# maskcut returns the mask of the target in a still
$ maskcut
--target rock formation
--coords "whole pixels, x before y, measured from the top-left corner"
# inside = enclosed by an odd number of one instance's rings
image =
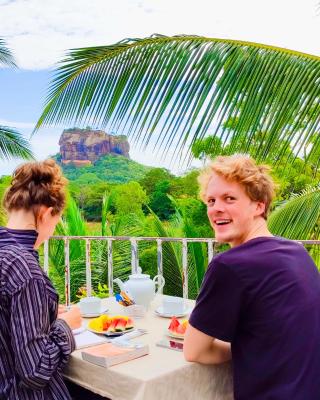
[[[120,155],[129,158],[129,145],[126,136],[115,136],[107,134],[103,131],[99,130],[83,129],[74,128],[64,130],[60,138],[59,142],[61,158],[61,162],[64,164],[72,163],[78,166],[91,164],[92,163],[102,156],[107,154]]]

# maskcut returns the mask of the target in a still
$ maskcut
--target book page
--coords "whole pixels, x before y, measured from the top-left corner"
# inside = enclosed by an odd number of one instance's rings
[[[87,347],[93,346],[107,342],[107,338],[101,335],[101,336],[95,334],[87,330],[83,332],[74,336],[76,344],[76,349],[79,349]]]

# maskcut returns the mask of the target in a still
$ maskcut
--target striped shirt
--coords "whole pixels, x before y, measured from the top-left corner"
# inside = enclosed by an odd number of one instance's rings
[[[38,253],[33,249],[37,236],[36,230],[14,230],[0,227],[0,400],[65,400],[71,398],[63,381],[61,371],[75,347],[74,339],[71,331],[65,321],[57,319],[58,305],[58,296],[49,279],[39,266],[38,259]]]

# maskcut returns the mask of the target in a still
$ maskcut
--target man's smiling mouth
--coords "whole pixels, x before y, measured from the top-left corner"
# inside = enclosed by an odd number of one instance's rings
[[[214,223],[217,225],[225,225],[231,223],[231,219],[217,219],[213,221],[215,222]]]

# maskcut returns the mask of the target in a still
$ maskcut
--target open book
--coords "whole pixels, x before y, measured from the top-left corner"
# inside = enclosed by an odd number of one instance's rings
[[[145,355],[149,353],[149,349],[148,345],[138,344],[135,345],[133,344],[129,347],[118,346],[112,343],[107,343],[88,348],[82,351],[82,358],[87,361],[100,366],[107,367],[128,361]]]

